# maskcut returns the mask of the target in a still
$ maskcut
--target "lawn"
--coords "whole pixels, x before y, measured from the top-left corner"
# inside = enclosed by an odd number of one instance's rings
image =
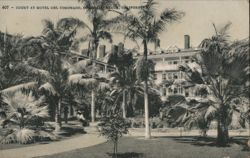
[[[250,152],[245,150],[244,149],[244,144],[248,138],[246,137],[235,137],[229,147],[218,147],[214,144],[215,138],[209,138],[205,139],[197,137],[189,136],[183,137],[155,137],[150,140],[146,140],[142,137],[125,137],[121,139],[118,148],[119,158],[249,158]],[[63,153],[48,156],[40,157],[43,158],[111,158],[112,146],[111,142],[107,142],[95,146]]]

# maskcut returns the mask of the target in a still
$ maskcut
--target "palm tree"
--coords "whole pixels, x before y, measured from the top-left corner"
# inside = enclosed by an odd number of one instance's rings
[[[201,134],[204,138],[207,134],[205,133],[208,131],[210,124],[213,119],[213,118],[209,116],[210,117],[207,116],[211,105],[210,102],[204,98],[199,102],[195,100],[181,100],[183,101],[177,103],[172,106],[167,108],[165,112],[166,120],[172,127],[184,127],[184,128],[189,130],[193,128],[194,127],[198,127],[200,130]]]
[[[93,65],[93,63],[94,61],[90,59],[85,59],[87,60],[82,60],[74,64],[69,67],[69,75],[67,84],[71,86],[73,89],[78,91],[81,93],[83,92],[78,88],[82,86],[82,90],[91,90],[91,117],[92,123],[94,119],[95,121],[95,116],[94,111],[95,113],[95,107],[93,107],[93,93],[97,93],[96,92],[105,90],[108,86],[106,78],[102,77],[99,76],[97,72],[99,70],[97,66]],[[93,75],[93,71],[94,73],[96,75]]]
[[[216,34],[210,38],[202,41],[201,46],[201,53],[195,57],[197,64],[187,65],[180,67],[182,71],[186,72],[190,82],[200,85],[205,86],[210,94],[211,98],[210,97],[211,103],[208,107],[206,113],[205,118],[211,117],[211,115],[215,117],[217,121],[217,143],[223,146],[227,145],[229,138],[228,131],[228,127],[231,122],[232,116],[232,112],[237,108],[233,102],[234,100],[238,98],[246,95],[247,88],[245,86],[248,80],[249,72],[247,72],[249,57],[248,50],[249,52],[249,46],[247,46],[241,52],[236,49],[234,44],[232,45],[228,42],[228,38],[227,31],[230,26],[230,22],[218,31],[214,24]]]
[[[42,22],[44,26],[42,33],[43,36],[46,37],[47,40],[51,42],[55,42],[60,48],[60,49],[65,51],[65,49],[68,50],[76,43],[82,39],[76,39],[75,36],[77,32],[80,28],[85,28],[85,23],[82,21],[76,18],[62,18],[58,20],[56,24],[54,24],[51,20],[47,19],[44,19]]]
[[[112,35],[106,30],[106,26],[108,22],[109,21],[105,19],[107,15],[111,10],[107,9],[108,8],[116,8],[120,5],[119,4],[117,0],[78,0],[86,9],[86,13],[90,22],[92,26],[88,26],[86,23],[85,25],[88,31],[88,33],[84,38],[83,36],[82,41],[88,41],[89,50],[88,50],[91,55],[92,59],[96,59],[97,54],[97,50],[101,39],[106,40],[107,40],[112,43]],[[91,104],[91,113],[92,117],[91,121],[95,123],[95,91],[94,88],[91,92],[92,99]],[[93,61],[93,66],[94,68],[95,64]],[[95,75],[93,71],[93,76]]]
[[[137,61],[137,76],[140,81],[144,82],[144,90],[145,124],[145,138],[150,138],[149,118],[149,114],[148,107],[149,109],[148,101],[149,103],[148,96],[148,78],[149,74],[148,65],[148,61],[147,57],[148,53],[148,43],[155,42],[158,38],[159,34],[165,30],[165,26],[170,23],[174,22],[182,18],[185,13],[178,11],[174,9],[166,9],[158,16],[156,12],[156,5],[157,3],[153,0],[147,0],[144,5],[145,7],[140,8],[137,15],[135,15],[128,10],[122,15],[113,20],[113,29],[117,29],[118,31],[122,30],[122,31],[125,36],[125,38],[129,38],[133,41],[142,40],[143,48],[144,48],[143,57]]]
[[[18,76],[22,75],[22,74],[18,72],[14,72],[12,68],[20,61],[23,55],[20,51],[20,50],[25,42],[25,39],[20,35],[11,35],[7,33],[0,33],[0,42],[1,46],[0,50],[1,54],[0,59],[0,71],[1,75],[0,84],[0,90],[2,90],[8,87],[21,82],[26,82],[24,81],[28,79],[24,77],[22,78]]]
[[[89,45],[90,52],[93,59],[96,59],[97,50],[101,39],[107,40],[110,42],[112,42],[112,36],[106,29],[106,27],[105,27],[108,22],[108,20],[104,19],[107,17],[106,16],[110,10],[106,9],[107,8],[115,8],[119,6],[119,5],[118,1],[114,0],[78,0],[79,2],[83,4],[84,7],[86,7],[86,13],[88,16],[88,18],[92,26],[85,24],[86,29],[87,27],[88,33],[82,40],[84,41],[88,41]]]
[[[29,94],[25,94],[20,91],[14,92],[16,93],[8,94],[4,93],[3,96],[4,107],[4,111],[1,111],[1,124],[4,128],[8,125],[12,125],[10,130],[9,128],[3,137],[0,138],[1,143],[12,143],[16,142],[21,143],[28,143],[33,141],[37,137],[41,138],[44,137],[48,137],[51,139],[57,138],[52,134],[38,127],[42,125],[43,120],[48,117],[48,111],[47,106],[44,105],[44,96],[37,98],[30,92]]]
[[[24,42],[19,51],[24,53],[28,51],[33,52],[26,57],[18,61],[17,64],[13,65],[11,69],[15,72],[22,73],[21,78],[27,79],[21,82],[22,84],[18,86],[8,88],[2,91],[8,91],[13,92],[15,89],[15,87],[20,88],[19,86],[26,88],[36,87],[43,92],[48,92],[48,95],[53,96],[55,105],[56,103],[56,115],[55,119],[58,124],[58,130],[61,126],[61,106],[62,98],[64,98],[64,91],[67,90],[67,86],[68,72],[67,67],[65,67],[65,62],[67,59],[67,55],[74,39],[77,29],[83,27],[83,23],[77,19],[71,18],[64,18],[59,20],[56,26],[49,20],[44,20],[44,25],[43,36],[39,37],[32,37],[26,38]],[[31,81],[35,81],[34,84],[25,84]]]
[[[133,61],[132,52],[128,51],[129,52],[125,52],[125,50],[121,50],[120,52],[111,52],[111,54],[109,56],[108,63],[116,66],[117,68],[117,72],[114,72],[110,74],[110,78],[111,84],[115,86],[117,91],[121,92],[122,94],[122,104],[123,118],[126,118],[126,92],[128,93],[130,89],[134,84],[135,86],[135,81],[133,77],[134,76],[133,71]]]

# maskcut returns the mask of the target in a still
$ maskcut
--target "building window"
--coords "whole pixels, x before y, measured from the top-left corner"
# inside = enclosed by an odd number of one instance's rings
[[[171,94],[173,92],[171,88],[168,88],[168,93]]]
[[[174,79],[178,79],[178,76],[175,72],[173,75]]]
[[[174,88],[174,94],[177,94],[178,93],[178,89],[176,88]]]
[[[153,75],[153,79],[156,80],[157,80],[157,74],[154,73]]]
[[[173,77],[172,73],[169,73],[168,75],[168,79],[171,80],[173,79]]]
[[[162,75],[162,80],[166,80],[166,74],[164,72]]]
[[[174,61],[173,64],[178,64],[178,61]]]
[[[179,93],[182,94],[183,92],[183,88],[181,87],[179,87]]]
[[[165,96],[166,96],[166,89],[164,88],[162,88],[162,95]]]
[[[189,63],[188,59],[187,61],[186,59],[185,63]]]

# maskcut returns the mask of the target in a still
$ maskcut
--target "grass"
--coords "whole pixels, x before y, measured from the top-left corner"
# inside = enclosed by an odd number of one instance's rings
[[[213,144],[215,138],[208,138],[204,139],[199,137],[187,136],[185,137],[157,137],[150,140],[146,140],[142,137],[125,137],[120,140],[118,147],[118,158],[249,158],[250,152],[248,151],[244,151],[244,145],[248,137],[235,137],[231,142],[230,147],[218,147]],[[81,158],[111,158],[113,146],[110,142],[106,142],[95,146],[82,149],[78,149],[73,151],[48,156],[40,157],[43,158]]]

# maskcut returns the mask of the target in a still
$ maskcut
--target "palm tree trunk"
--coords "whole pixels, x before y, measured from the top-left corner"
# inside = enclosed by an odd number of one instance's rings
[[[220,146],[226,146],[228,143],[229,139],[229,135],[227,123],[227,119],[226,121],[227,115],[226,117],[227,113],[226,110],[223,108],[221,111],[217,120],[217,144]]]
[[[126,118],[126,92],[127,91],[123,90],[123,99],[122,106],[123,118]]]
[[[118,140],[117,138],[114,142],[114,147],[113,156],[111,157],[117,158],[117,154],[118,150],[117,147],[118,149]]]
[[[148,90],[147,79],[144,84],[144,100],[145,116],[145,137],[146,139],[150,139],[151,135],[149,123],[149,107],[148,94]]]
[[[67,106],[65,106],[64,109],[64,119],[66,125],[68,122],[68,115],[69,111]]]
[[[56,107],[56,111],[55,120],[56,126],[55,124],[56,128],[55,126],[55,131],[59,131],[60,130],[62,125],[61,122],[61,100],[60,98]]]
[[[150,139],[151,135],[149,123],[149,107],[148,92],[148,72],[147,73],[147,77],[145,78],[144,85],[144,106],[145,110],[144,108],[145,112],[145,137],[146,139]],[[144,48],[144,56],[147,63],[147,44],[146,40],[143,40]],[[150,70],[146,70],[148,71]]]
[[[91,92],[91,122],[95,122],[95,92],[93,89]]]
[[[95,122],[95,93],[94,89],[92,89],[91,94],[92,98],[91,99],[91,121],[92,123]],[[93,47],[92,51],[93,49],[92,54],[93,64],[93,68],[96,66],[95,63],[96,56],[97,52],[98,44],[95,39],[94,42],[92,44],[92,49]],[[95,72],[93,72],[92,76],[94,79],[95,73]],[[92,88],[94,88],[93,86]]]

